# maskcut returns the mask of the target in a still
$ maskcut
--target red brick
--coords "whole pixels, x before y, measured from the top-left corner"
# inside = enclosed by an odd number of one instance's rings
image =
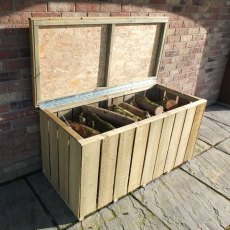
[[[10,71],[23,68],[30,67],[31,63],[30,64],[30,59],[26,58],[25,59],[21,59],[13,60],[5,61],[4,64],[4,70],[6,71]]]
[[[171,50],[173,51],[169,51],[165,52],[165,57],[172,57],[177,56],[179,51],[177,50],[178,51],[175,50]]]
[[[184,35],[188,34],[188,28],[176,28],[175,33],[175,35]]]
[[[180,36],[168,36],[167,39],[167,43],[173,43],[180,42]]]
[[[100,11],[100,3],[94,2],[88,2],[84,3],[82,2],[78,2],[80,3],[76,3],[76,11],[85,12],[96,12]]]
[[[125,5],[127,4],[123,5],[122,6],[122,12],[140,12],[141,10],[140,9],[140,5],[135,5],[129,4]]]
[[[9,112],[9,105],[8,104],[6,105],[0,105],[0,113],[4,113]],[[0,120],[1,122],[1,117]]]
[[[5,50],[0,50],[0,60],[3,59],[14,59],[18,58],[19,55],[18,50],[12,49],[11,50],[9,49]]]
[[[48,11],[55,12],[66,12],[71,11],[69,12],[75,11],[75,3],[73,2],[48,2]]]
[[[17,11],[34,12],[46,12],[47,10],[47,3],[43,1],[39,1],[23,0],[18,0],[16,1],[15,2],[15,8]]]
[[[13,10],[12,0],[4,0],[0,1],[0,12],[10,11]]]
[[[157,12],[158,8],[158,6],[153,4],[145,4],[140,6],[142,7],[140,8],[141,12]]]
[[[31,17],[31,13],[27,12],[19,12],[21,13],[17,13],[2,15],[0,18],[0,24],[9,24],[13,25],[18,24],[27,24],[28,26],[28,18]]]
[[[101,11],[104,12],[121,12],[121,6],[120,4],[108,3],[101,3]]]
[[[129,13],[130,15],[135,17],[144,16],[142,17],[146,16],[149,16],[150,13],[144,12],[132,12],[134,13]]]
[[[172,21],[170,22],[169,23],[169,28],[182,28],[183,24],[183,22],[181,21]]]
[[[181,41],[184,42],[188,42],[192,40],[193,38],[193,36],[191,35],[181,35]]]
[[[204,34],[195,34],[197,35],[193,35],[193,40],[195,41],[199,40],[203,40],[204,38]]]
[[[62,15],[62,17],[87,17],[87,12],[63,12]]]
[[[183,27],[194,27],[195,23],[194,21],[184,21],[183,23]]]
[[[33,12],[31,13],[32,17],[60,17],[61,15],[61,13],[59,12]]]

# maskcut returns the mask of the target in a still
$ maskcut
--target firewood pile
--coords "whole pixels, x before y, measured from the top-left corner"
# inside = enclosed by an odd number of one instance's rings
[[[154,102],[150,100],[144,96],[136,96],[134,101],[130,102],[132,103],[123,102],[118,105],[111,105],[106,109],[98,107],[87,105],[82,106],[82,111],[80,115],[74,120],[65,120],[65,123],[71,127],[77,133],[84,138],[87,138],[102,133],[142,120],[162,113],[173,109],[177,107],[177,101],[166,98],[162,101],[158,102]]]

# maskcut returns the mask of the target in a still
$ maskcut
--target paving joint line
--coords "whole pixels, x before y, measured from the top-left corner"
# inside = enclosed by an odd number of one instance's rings
[[[171,230],[173,229],[171,228],[167,225],[167,222],[166,224],[164,220],[163,220],[151,210],[146,206],[138,199],[133,195],[133,193],[128,194],[135,200],[143,207],[153,215],[159,219],[165,226]]]

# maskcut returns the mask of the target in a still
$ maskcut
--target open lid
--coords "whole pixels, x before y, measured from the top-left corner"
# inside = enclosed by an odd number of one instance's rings
[[[159,67],[159,65],[168,19],[167,17],[125,18],[116,18],[112,17],[108,18],[89,18],[30,18],[30,25],[33,75],[34,97],[34,104],[37,108],[41,103],[57,99],[94,91],[99,91],[104,87],[113,87],[121,85],[139,82],[152,78],[156,79]]]

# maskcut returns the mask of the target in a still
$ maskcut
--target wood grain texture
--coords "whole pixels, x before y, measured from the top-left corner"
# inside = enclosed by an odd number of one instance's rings
[[[116,162],[118,149],[119,138],[119,134],[108,136],[103,140],[102,145],[101,157],[100,166],[100,176],[99,185],[98,204],[98,208],[100,208],[111,202],[112,202],[113,198],[114,178],[115,178]]]
[[[166,162],[169,145],[174,122],[175,116],[175,114],[168,114],[170,115],[166,117],[163,122],[163,128],[162,126],[161,136],[158,149],[157,157],[156,161],[153,175],[153,179],[158,177],[163,174],[164,170],[164,167]]]
[[[59,166],[58,145],[58,126],[56,122],[51,119],[49,121],[49,136],[50,154],[50,171],[51,173],[50,180],[55,189],[58,191],[59,187],[59,171],[58,164]]]
[[[202,121],[204,110],[205,112],[206,103],[200,105],[198,105],[196,109],[195,115],[193,121],[192,127],[191,129],[189,138],[184,158],[184,161],[186,161],[190,160],[193,156],[194,152],[194,148],[198,137],[200,126],[200,125]]]
[[[39,114],[40,116],[40,130],[41,144],[42,162],[43,173],[45,174],[48,179],[50,179],[50,164],[49,147],[49,122],[47,114],[40,110]]]
[[[182,168],[188,172],[189,173],[213,188],[225,196],[230,199],[230,176],[229,171],[230,159],[230,155],[229,155],[218,150],[214,148],[211,149],[198,156],[191,161],[183,165]]]
[[[70,147],[69,152],[69,205],[71,208],[74,214],[79,218],[80,218],[80,201],[81,175],[82,155],[82,148],[80,144],[72,137],[70,137],[69,143]]]
[[[172,170],[174,168],[174,164],[177,154],[179,146],[181,136],[185,118],[186,114],[186,110],[184,108],[183,110],[178,112],[175,117],[174,126],[173,124],[173,129],[170,141],[169,146],[167,157],[164,169],[164,172],[168,172]]]
[[[131,129],[120,134],[120,139],[119,144],[117,161],[116,172],[115,180],[114,195],[114,200],[116,200],[122,196],[126,195],[127,191],[128,182],[130,166],[131,162],[131,158],[133,150],[134,137],[135,131],[134,129]]]
[[[111,59],[110,76],[110,80],[109,84],[112,86],[117,85],[128,83],[134,81],[143,80],[150,76],[152,76],[155,65],[157,51],[158,49],[161,26],[153,24],[147,25],[148,24],[138,25],[130,25],[117,25],[114,30],[113,49]]]
[[[200,182],[195,178],[180,169],[176,169],[159,179],[143,188],[139,189],[134,193],[135,197],[157,216],[171,229],[183,230],[186,229],[211,229],[222,230],[229,225],[230,213],[230,201],[228,200],[211,189],[204,184]]]
[[[185,153],[187,146],[190,134],[193,122],[196,110],[196,106],[195,106],[188,109],[187,110],[182,132],[178,149],[177,154],[175,161],[174,166],[175,167],[183,163],[184,159]]]
[[[163,122],[163,118],[152,122],[151,123],[149,133],[148,141],[147,145],[146,154],[143,171],[141,183],[141,185],[145,185],[151,181],[153,176],[153,172],[157,155],[158,149],[161,133]]]
[[[82,156],[81,177],[81,181],[80,214],[80,219],[81,219],[86,215],[96,210],[97,206],[97,197],[98,179],[99,167],[100,153],[101,141],[99,140],[86,144],[88,145],[82,146]]]
[[[69,135],[60,125],[58,128],[58,141],[59,161],[59,191],[64,201],[68,203],[69,183]]]
[[[147,143],[149,131],[149,124],[144,124],[146,125],[141,126],[136,129],[135,139],[134,142],[132,159],[129,178],[128,192],[132,191],[137,188],[141,185],[141,179],[146,150]]]
[[[49,100],[75,94],[94,90],[98,86],[103,86],[104,82],[104,75],[106,51],[107,29],[105,25],[92,26],[84,26],[62,27],[63,26],[55,27],[43,27],[39,29],[39,49],[40,71],[40,85],[41,99],[43,101]]]

